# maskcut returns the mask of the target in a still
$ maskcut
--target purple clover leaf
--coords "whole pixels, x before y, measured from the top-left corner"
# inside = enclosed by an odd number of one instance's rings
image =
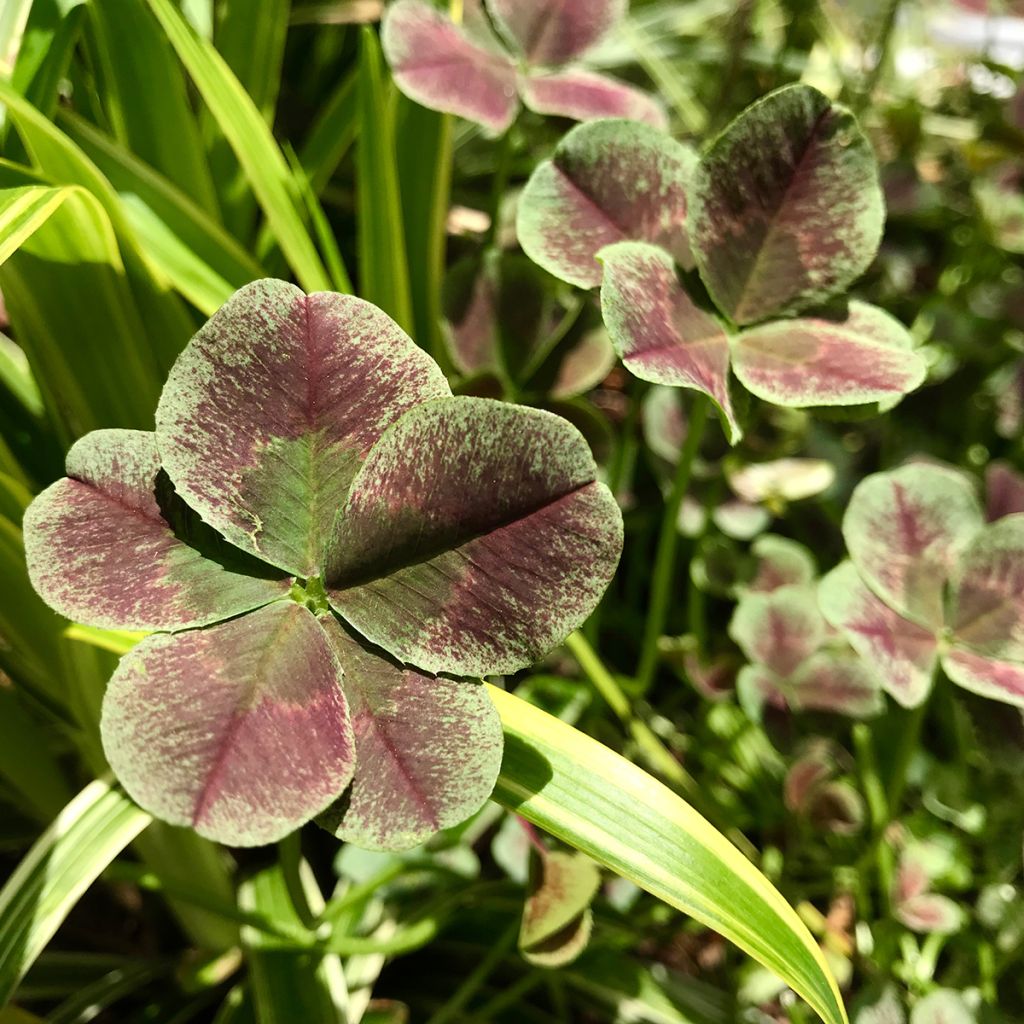
[[[469,816],[488,798],[500,768],[503,728],[483,686],[468,677],[523,668],[565,638],[593,609],[615,570],[623,539],[620,514],[576,428],[548,413],[476,398],[454,398],[440,369],[382,312],[359,298],[323,293],[306,295],[290,284],[266,279],[241,288],[198,332],[173,366],[156,411],[156,433],[107,429],[84,436],[67,455],[67,475],[35,499],[25,516],[26,547],[32,584],[55,611],[89,625],[154,632],[122,659],[105,695],[101,728],[107,759],[131,796],[156,816],[232,846],[273,842],[313,817],[345,839],[370,848],[404,849]]]
[[[381,35],[384,52],[399,88],[410,98],[431,109],[464,117],[497,136],[507,131],[522,104],[537,113],[586,121],[598,118],[621,117],[661,126],[666,123],[664,111],[653,97],[621,81],[580,67],[574,62],[582,57],[626,15],[626,0],[484,0],[484,9],[467,11],[466,25],[458,25],[424,0],[395,0],[385,11]]]
[[[971,692],[1024,707],[1024,514],[1015,511],[987,524],[971,481],[963,474],[938,465],[912,464],[868,477],[855,489],[844,517],[843,530],[850,558],[821,580],[820,607],[831,624],[844,633],[865,662],[877,672],[886,690],[905,708],[919,705],[930,691],[935,669],[939,662],[951,680]]]
[[[892,404],[924,382],[926,367],[905,327],[883,311],[862,302],[842,302],[843,293],[871,264],[881,239],[884,210],[876,160],[852,113],[807,85],[793,85],[772,92],[739,115],[700,157],[653,127],[612,120],[580,125],[567,134],[549,160],[536,167],[518,205],[518,235],[526,254],[552,274],[581,288],[601,287],[602,312],[613,343],[626,368],[643,380],[700,391],[715,402],[732,444],[742,435],[730,390],[730,370],[747,390],[764,401],[795,408]],[[680,277],[695,266],[717,312],[702,307]]]

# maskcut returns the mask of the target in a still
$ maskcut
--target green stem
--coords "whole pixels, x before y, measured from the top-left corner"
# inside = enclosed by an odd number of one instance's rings
[[[331,899],[320,916],[320,922],[336,926],[346,912],[372,896],[378,889],[399,877],[408,870],[408,865],[399,860],[365,882],[349,889],[339,896]]]
[[[635,714],[630,701],[614,677],[582,634],[577,630],[566,639],[565,645],[573,655],[587,677],[624,726],[640,750],[651,769],[678,788],[692,794],[698,791],[697,783],[645,722]]]
[[[875,45],[876,61],[866,76],[859,91],[855,106],[856,112],[860,113],[868,104],[879,82],[888,60],[891,41],[900,5],[900,0],[889,0]]]
[[[514,1004],[527,993],[544,981],[548,972],[536,969],[502,991],[468,1018],[474,1022],[491,1022],[498,1014]]]
[[[686,439],[676,470],[672,488],[663,513],[652,579],[650,598],[644,632],[640,659],[636,675],[642,692],[646,692],[653,681],[659,659],[658,644],[665,627],[671,596],[671,589],[675,576],[679,509],[690,483],[693,463],[702,439],[709,409],[709,400],[700,394],[691,408]]]
[[[888,792],[888,804],[890,820],[898,815],[908,781],[907,775],[910,763],[917,749],[929,700],[925,699],[921,704],[906,713],[905,726],[901,733],[901,740],[898,755],[889,781]]]
[[[512,139],[514,126],[510,126],[498,142],[497,162],[494,175],[492,179],[488,211],[491,219],[484,245],[489,248],[495,244],[498,236],[500,215],[502,200],[508,184],[513,150]]]
[[[517,921],[503,933],[476,967],[451,996],[428,1020],[426,1024],[446,1024],[456,1018],[504,958],[515,942],[518,931]]]

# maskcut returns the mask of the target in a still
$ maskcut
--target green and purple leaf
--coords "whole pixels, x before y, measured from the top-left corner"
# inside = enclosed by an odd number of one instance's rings
[[[342,667],[355,740],[356,770],[350,789],[317,820],[343,840],[370,850],[402,850],[414,847],[441,830],[460,823],[478,810],[490,795],[500,768],[503,745],[502,724],[483,684],[429,676],[401,666],[365,648],[329,615],[319,618]]]
[[[519,938],[519,947],[524,957],[533,964],[544,967],[561,967],[571,962],[585,949],[592,926],[590,905],[600,886],[600,872],[592,860],[580,853],[546,852],[536,856],[531,862],[529,892],[523,913]]]
[[[305,294],[285,281],[261,280],[241,288],[197,333],[173,366],[156,412],[157,442],[164,466],[182,499],[235,546],[305,578],[320,573],[336,516],[362,460],[387,427],[413,405],[451,393],[439,367],[382,311],[358,298],[330,293]]]
[[[384,53],[399,89],[413,100],[431,109],[457,115],[478,123],[494,135],[501,135],[511,124],[519,107],[516,66],[506,53],[470,36],[434,7],[422,0],[397,0],[388,6],[382,22],[381,39]]]
[[[696,169],[691,196],[690,239],[700,272],[716,304],[737,324],[747,324],[821,304],[843,290],[867,269],[881,240],[884,210],[875,157],[852,114],[806,84],[779,88],[747,109],[719,136]]]
[[[784,803],[787,809],[795,813],[805,814],[809,808],[814,791],[834,777],[837,773],[837,765],[827,742],[815,741],[810,744],[809,748],[794,761],[787,772],[783,786]]]
[[[644,241],[660,246],[684,266],[690,259],[686,228],[687,190],[693,165],[693,152],[653,127],[632,121],[608,119],[577,126],[561,140],[551,160],[541,163],[532,174],[520,198],[517,216],[517,236],[528,257],[558,278],[586,289],[600,285],[603,271],[596,254],[606,246],[623,241]]]
[[[765,462],[748,464],[734,469],[726,468],[729,485],[737,496],[748,503],[760,502],[797,501],[819,494],[831,487],[835,479],[835,470],[832,464],[824,460],[804,458],[782,458]]]
[[[662,130],[667,127],[667,119],[664,109],[651,95],[612,77],[580,68],[570,68],[552,72],[535,72],[526,76],[521,83],[521,93],[524,104],[536,113],[564,117],[583,122],[599,119],[618,118],[645,123]]]
[[[747,592],[739,601],[729,626],[729,635],[738,644],[750,661],[769,668],[784,680],[792,676],[800,665],[818,649],[825,636],[825,623],[818,608],[813,588],[804,586],[784,586],[767,593]]]
[[[177,537],[159,500],[174,501],[173,495],[157,493],[160,464],[153,433],[128,430],[99,430],[86,435],[73,446],[67,456],[68,477],[53,484],[34,501],[25,514],[24,529],[27,563],[33,586],[49,605],[68,618],[102,628],[138,630],[169,630],[205,625],[256,608],[287,594],[291,580],[253,578],[230,571]]]
[[[865,662],[851,652],[836,652],[824,650],[813,654],[800,665],[790,682],[789,701],[794,710],[832,712],[859,719],[877,715],[885,708],[880,682]]]
[[[750,664],[742,667],[736,678],[736,693],[739,704],[750,719],[756,722],[761,722],[763,707],[767,705],[777,710],[784,710],[788,707],[782,681],[771,669],[759,664]]]
[[[687,420],[679,390],[671,387],[657,385],[649,389],[642,399],[641,418],[644,440],[653,454],[674,466],[678,461],[687,432]]]
[[[767,534],[755,539],[750,551],[757,557],[757,571],[755,577],[747,586],[748,591],[769,592],[790,584],[809,585],[815,580],[817,569],[813,556],[804,545],[780,536]]]
[[[549,413],[485,399],[457,398],[426,403],[405,414],[378,442],[355,479],[342,516],[326,583],[332,606],[365,637],[403,662],[427,671],[471,675],[516,671],[530,664],[558,644],[590,614],[614,573],[622,546],[622,516],[608,488],[596,481],[596,466],[584,439],[571,424]]]
[[[596,387],[605,379],[616,363],[616,354],[606,328],[599,326],[582,335],[561,360],[555,378],[549,391],[550,397],[554,399],[568,399],[582,394]]]
[[[958,569],[953,604],[952,622],[955,639],[977,651],[994,658],[1024,661],[1024,513],[1004,517],[986,527],[976,536],[963,553]]]
[[[924,361],[913,348],[913,340],[901,323],[876,307],[853,300],[842,318],[822,316],[777,320],[743,331],[732,342],[733,369],[744,386],[762,400],[789,407],[846,406],[898,399],[921,385],[927,375]]]
[[[985,471],[986,509],[986,517],[990,523],[1011,514],[1024,513],[1024,476],[1006,462],[998,461],[989,464]]]
[[[617,23],[625,16],[629,0],[486,0],[486,6],[500,30],[531,66],[559,66],[579,57],[598,42]]]
[[[948,677],[959,686],[985,697],[1024,707],[1024,662],[1000,660],[982,655],[955,645],[942,657],[942,666]]]
[[[613,344],[627,369],[639,378],[661,384],[691,388],[710,396],[721,411],[732,444],[742,435],[731,404],[728,385],[729,341],[720,323],[695,304],[678,280],[672,256],[659,247],[641,242],[621,242],[602,249],[599,257],[605,268],[601,292],[602,313]]]
[[[905,926],[915,932],[926,934],[934,933],[943,934],[951,934],[959,930],[963,922],[963,913],[960,907],[948,897],[932,892],[927,892],[898,903],[894,910],[895,917]]]
[[[284,601],[204,630],[148,637],[124,657],[109,684],[104,701],[101,727],[105,754],[126,791],[144,808],[171,824],[192,826],[203,836],[229,845],[250,846],[277,841],[336,800],[352,778],[356,752],[339,662],[313,614],[297,602]]]
[[[934,633],[901,616],[886,605],[866,586],[852,562],[846,560],[824,577],[819,586],[819,602],[821,610],[828,622],[842,633],[888,692],[904,707],[915,707],[922,702],[930,689],[937,657],[937,641]]]
[[[944,620],[944,585],[951,575],[962,552],[983,526],[982,512],[970,482],[942,467],[915,463],[867,477],[855,488],[843,519],[843,532],[851,558],[865,583],[895,611],[932,630],[940,628]]]

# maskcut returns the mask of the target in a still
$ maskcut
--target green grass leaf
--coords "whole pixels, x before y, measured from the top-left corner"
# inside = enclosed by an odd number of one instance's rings
[[[197,38],[169,0],[147,0],[199,92],[239,160],[284,254],[302,287],[308,292],[331,289],[330,278],[300,215],[300,202],[283,155],[258,108],[219,53],[207,41]]]
[[[679,797],[634,764],[580,732],[509,693],[489,687],[505,726],[505,758],[494,796],[500,803],[681,911],[714,929],[780,976],[814,1008],[826,1024],[844,1024],[847,1020],[838,989],[814,940],[791,907],[760,872],[710,824]]]
[[[0,892],[0,1007],[10,999],[22,977],[45,947],[78,899],[108,865],[150,823],[150,817],[129,800],[121,789],[101,779],[89,784],[62,812],[36,843]]]
[[[56,211],[67,196],[65,191],[43,186],[28,186],[0,191],[0,263],[2,263]]]

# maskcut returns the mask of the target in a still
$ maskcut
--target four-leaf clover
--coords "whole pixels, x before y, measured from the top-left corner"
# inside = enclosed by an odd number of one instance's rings
[[[156,431],[100,430],[83,437],[67,455],[67,475],[34,500],[24,519],[29,572],[36,589],[60,614],[97,627],[155,631],[122,659],[105,695],[101,726],[106,757],[128,792],[152,814],[228,844],[251,845],[275,841],[314,816],[346,840],[372,848],[406,848],[472,814],[489,796],[501,764],[502,726],[482,684],[456,677],[515,672],[557,644],[589,615],[614,572],[622,544],[622,519],[582,437],[570,424],[549,413],[477,398],[454,398],[440,369],[382,311],[357,298],[327,293],[306,295],[290,284],[266,279],[241,288],[198,332],[173,366],[156,412]]]
[[[602,312],[612,340],[627,369],[644,380],[702,391],[718,405],[733,443],[742,433],[729,393],[729,370],[756,397],[782,406],[802,407],[892,404],[925,380],[925,366],[904,326],[880,309],[859,301],[835,306],[835,300],[870,266],[881,238],[884,214],[875,156],[851,113],[809,86],[795,85],[776,90],[744,111],[711,145],[702,158],[653,127],[616,120],[598,121],[574,128],[531,176],[518,205],[518,236],[527,255],[555,276],[585,289],[600,286]],[[680,279],[679,271],[695,268],[719,315],[703,308]]]
[[[971,482],[957,471],[930,464],[912,464],[868,477],[856,487],[843,519],[843,532],[850,558],[822,579],[819,598],[825,616],[877,672],[886,690],[904,707],[914,707],[926,700],[938,662],[952,681],[972,692],[1024,707],[1024,514],[1014,512],[987,525]]]
[[[429,108],[474,120],[494,135],[505,133],[514,120],[521,101],[534,112],[585,121],[597,118],[621,117],[661,126],[666,123],[664,112],[652,97],[616,79],[575,66],[574,61],[586,53],[626,15],[626,0],[484,0],[485,11],[476,4],[467,4],[466,25],[459,26],[424,0],[396,0],[385,12],[381,34],[384,51],[398,87],[411,98]],[[504,47],[491,30],[491,22],[508,46]]]

